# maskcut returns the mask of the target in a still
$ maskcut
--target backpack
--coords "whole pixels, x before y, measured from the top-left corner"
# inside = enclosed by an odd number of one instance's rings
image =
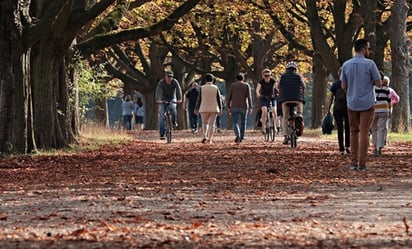
[[[333,122],[333,117],[331,113],[328,113],[323,120],[322,125],[322,133],[325,134],[331,134],[334,127]]]
[[[338,88],[335,95],[335,99],[334,103],[333,112],[346,112],[347,110],[346,92],[341,88]]]

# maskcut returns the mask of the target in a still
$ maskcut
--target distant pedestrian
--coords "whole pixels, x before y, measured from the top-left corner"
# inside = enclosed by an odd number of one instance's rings
[[[138,130],[143,130],[144,128],[144,115],[145,111],[144,110],[142,98],[139,97],[136,102],[135,109],[135,123],[137,127]]]
[[[191,84],[191,89],[186,93],[184,97],[183,104],[184,107],[187,112],[189,120],[189,125],[191,129],[192,132],[196,134],[197,130],[198,115],[194,113],[197,99],[199,94],[198,85],[196,81]]]
[[[229,93],[226,99],[226,105],[228,114],[232,115],[233,129],[236,137],[235,140],[236,143],[242,142],[244,140],[247,123],[247,115],[252,113],[253,108],[252,103],[250,90],[250,86],[244,81],[244,74],[240,73],[236,77],[236,81],[230,85]]]
[[[387,83],[386,83],[379,87],[375,86],[375,93],[376,99],[374,107],[375,113],[372,128],[372,139],[374,147],[373,154],[377,156],[382,155],[382,150],[385,145],[387,134],[387,121],[389,120],[391,109],[391,93]],[[386,77],[388,76],[384,76],[383,82],[384,82],[390,79]]]
[[[341,86],[341,80],[337,80],[339,81],[334,82],[330,88],[330,94],[328,106],[327,110],[329,114],[333,103],[333,115],[337,129],[337,133],[339,149],[340,154],[344,156],[345,152],[350,155],[350,133],[348,112],[347,107],[346,92]],[[339,69],[338,74],[340,77],[341,73],[341,69]]]
[[[377,67],[374,61],[366,58],[369,54],[371,49],[368,41],[364,39],[358,39],[354,45],[355,54],[354,57],[345,62],[342,67],[342,73],[340,78],[342,82],[342,88],[346,90],[347,94],[347,102],[350,130],[350,140],[352,152],[350,169],[357,170],[366,170],[366,166],[369,143],[369,134],[372,124],[374,116],[374,110],[375,98],[374,85],[381,87],[382,83],[381,76]]]
[[[217,115],[221,115],[222,106],[221,105],[221,97],[219,89],[214,83],[215,78],[212,74],[208,73],[205,78],[206,83],[202,86],[201,86],[194,113],[196,114],[200,113],[202,121],[202,128],[203,136],[202,143],[212,143],[213,134]]]
[[[126,130],[131,130],[132,126],[132,121],[134,110],[134,104],[132,100],[131,99],[130,95],[126,95],[122,103],[122,115],[124,123]]]

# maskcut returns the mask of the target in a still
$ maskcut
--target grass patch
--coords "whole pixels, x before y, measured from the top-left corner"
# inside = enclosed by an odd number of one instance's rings
[[[407,133],[404,132],[402,133],[389,132],[388,135],[388,141],[393,142],[412,142],[412,133],[411,131]],[[332,132],[332,134],[322,134],[322,130],[321,128],[315,129],[306,129],[305,127],[304,134],[307,135],[318,136],[324,139],[329,139],[333,140],[337,139],[337,131],[335,128]]]
[[[37,155],[55,155],[72,154],[80,151],[87,150],[95,150],[99,149],[102,145],[116,145],[123,142],[130,141],[133,139],[132,136],[125,131],[108,129],[100,125],[89,123],[83,125],[80,134],[76,139],[77,143],[70,144],[69,147],[61,149],[55,150],[39,150]]]

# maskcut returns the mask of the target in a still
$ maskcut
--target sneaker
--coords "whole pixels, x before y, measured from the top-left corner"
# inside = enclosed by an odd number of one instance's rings
[[[374,148],[373,153],[374,156],[378,156],[379,154],[379,152],[377,148]]]
[[[206,137],[205,139],[204,137],[201,142],[204,143],[208,142],[207,141]]]
[[[346,153],[344,151],[340,151],[340,155],[344,155]]]
[[[351,152],[349,148],[346,148],[345,150],[347,154],[351,154]]]
[[[176,129],[178,127],[178,123],[175,121],[174,120],[173,125]]]
[[[238,137],[235,138],[235,143],[240,143],[241,141],[242,140]]]
[[[164,136],[160,136],[160,140],[165,140],[165,136],[163,135]]]
[[[381,156],[382,154],[382,148],[379,148],[377,154],[378,152],[378,156]]]
[[[286,144],[284,145],[288,144],[289,141],[288,136],[284,136],[284,139],[283,144]]]

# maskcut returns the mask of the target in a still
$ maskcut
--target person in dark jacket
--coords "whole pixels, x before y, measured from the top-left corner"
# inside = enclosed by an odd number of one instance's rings
[[[283,117],[282,122],[283,134],[285,138],[283,143],[286,144],[288,143],[288,124],[289,114],[290,108],[288,104],[296,104],[297,117],[303,122],[303,106],[305,103],[305,84],[301,75],[297,73],[297,64],[293,61],[289,61],[286,65],[286,72],[281,75],[279,83],[279,101],[282,106],[282,111]],[[296,133],[301,132],[300,130]],[[296,127],[299,129],[301,127]]]

